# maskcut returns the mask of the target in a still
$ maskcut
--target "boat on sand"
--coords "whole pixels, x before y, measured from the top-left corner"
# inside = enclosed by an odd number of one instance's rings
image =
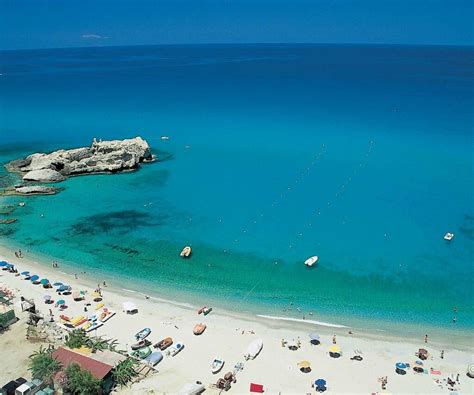
[[[135,335],[135,338],[138,340],[142,340],[146,338],[146,337],[150,335],[151,331],[151,329],[149,328],[145,328],[143,329]]]
[[[172,356],[174,356],[178,354],[184,347],[184,343],[180,341],[178,342],[177,342],[169,348],[169,354]]]
[[[149,346],[151,343],[150,341],[143,339],[138,342],[131,345],[131,349],[134,350],[138,350],[145,347]]]
[[[218,357],[215,357],[211,365],[213,375],[219,372],[223,367],[225,362],[222,358]]]
[[[154,345],[154,347],[160,349],[160,350],[164,350],[173,344],[173,341],[171,337],[166,337],[159,342]]]
[[[255,359],[262,349],[263,347],[263,340],[261,339],[256,339],[249,345],[246,353],[243,357],[247,360],[251,359]]]
[[[194,335],[201,335],[205,330],[207,326],[205,324],[201,323],[200,323],[196,325],[195,326],[193,330]]]

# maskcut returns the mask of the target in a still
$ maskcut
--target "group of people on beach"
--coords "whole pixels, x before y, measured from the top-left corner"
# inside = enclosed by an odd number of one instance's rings
[[[19,259],[23,258],[23,254],[21,249],[17,250],[19,251],[15,251],[15,253],[14,253],[17,258]]]

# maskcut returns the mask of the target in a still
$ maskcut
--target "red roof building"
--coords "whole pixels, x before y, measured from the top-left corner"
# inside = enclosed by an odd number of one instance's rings
[[[110,373],[113,368],[113,366],[96,360],[87,356],[81,354],[62,347],[60,347],[52,353],[53,357],[62,364],[63,370],[72,363],[76,363],[83,369],[87,370],[95,377],[100,380],[102,380]]]

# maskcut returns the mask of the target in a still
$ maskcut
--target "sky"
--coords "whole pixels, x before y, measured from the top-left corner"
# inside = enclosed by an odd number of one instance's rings
[[[387,44],[474,45],[473,19],[474,11],[474,0],[173,0],[0,0],[0,49],[50,48],[119,45],[183,44],[218,43],[352,43]]]

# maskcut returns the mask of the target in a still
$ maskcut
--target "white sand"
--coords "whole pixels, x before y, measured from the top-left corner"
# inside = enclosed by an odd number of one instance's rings
[[[117,339],[123,348],[134,343],[134,334],[146,326],[153,330],[149,338],[154,343],[167,336],[185,343],[185,349],[175,357],[165,357],[157,366],[158,372],[133,386],[118,391],[125,394],[148,393],[175,393],[186,383],[199,380],[206,385],[213,383],[227,371],[231,371],[237,362],[244,362],[243,356],[249,343],[256,338],[262,338],[264,343],[263,350],[255,360],[245,362],[243,371],[237,374],[237,383],[232,386],[231,393],[249,393],[250,382],[263,384],[267,393],[294,393],[303,394],[312,392],[311,381],[321,377],[328,381],[328,393],[361,393],[368,394],[373,392],[423,394],[449,393],[447,389],[439,388],[432,380],[445,378],[450,374],[460,374],[459,393],[474,394],[474,380],[466,377],[466,368],[473,360],[473,349],[462,346],[461,351],[454,348],[460,345],[424,344],[423,340],[403,339],[382,335],[376,338],[372,335],[359,333],[348,335],[346,328],[328,328],[304,323],[273,321],[255,317],[236,316],[222,311],[214,311],[206,317],[197,314],[197,309],[153,299],[146,300],[144,295],[103,287],[104,302],[107,307],[117,311],[117,315],[96,331],[98,336]],[[82,279],[77,280],[72,276],[52,268],[50,263],[37,263],[27,257],[18,260],[9,250],[0,247],[0,257],[16,264],[19,271],[27,270],[54,281],[66,282],[76,290],[87,290],[90,295],[99,281],[93,284]],[[0,271],[0,285],[14,290],[18,299],[22,295],[35,300],[39,309],[47,316],[50,306],[43,303],[43,294],[54,294],[54,290],[46,290],[5,271]],[[414,354],[421,347],[429,350],[431,356],[424,364],[425,368],[432,368],[442,371],[442,375],[416,374],[411,370],[403,377],[395,373],[395,362],[402,361],[413,364],[416,359]],[[0,352],[2,359],[7,357],[13,365],[26,364],[26,352],[13,354],[7,351],[6,343],[11,341],[11,335],[0,335]],[[64,296],[69,307],[65,312],[70,318],[83,313],[84,302],[74,302],[71,296]],[[332,343],[332,334],[337,334],[337,344],[343,349],[343,356],[337,359],[331,358],[327,352]],[[212,375],[210,365],[215,356],[222,357],[226,362],[223,370],[217,375]],[[301,337],[302,347],[295,352],[281,346],[281,339],[291,340]],[[121,311],[123,301],[132,301],[139,307],[139,314],[127,315]],[[299,372],[297,362],[308,359],[312,364],[312,372],[307,374]],[[193,335],[192,330],[195,324],[203,321],[208,328],[201,337]],[[321,336],[321,345],[314,346],[309,343],[308,332],[318,332]],[[0,379],[4,382],[16,378],[19,374],[0,370]],[[382,391],[377,378],[388,375],[387,391]],[[356,349],[361,350],[364,359],[360,362],[350,360]],[[19,339],[16,347],[28,349],[23,339]],[[440,348],[445,350],[444,359],[440,359]],[[53,307],[55,318],[59,317],[58,309]],[[24,325],[20,322],[14,325]]]

